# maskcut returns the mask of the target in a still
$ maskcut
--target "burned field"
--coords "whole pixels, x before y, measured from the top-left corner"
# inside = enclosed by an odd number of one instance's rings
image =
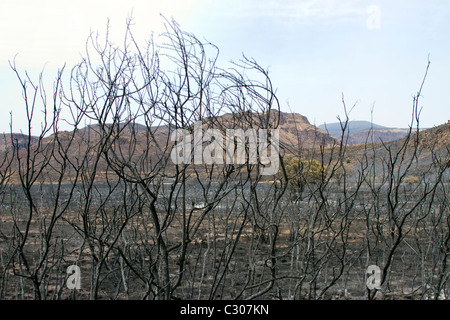
[[[392,142],[372,141],[369,130],[365,144],[350,146],[344,141],[348,117],[342,120],[342,139],[335,139],[313,126],[301,115],[282,112],[267,71],[254,60],[245,57],[227,69],[217,66],[217,47],[181,30],[175,22],[166,21],[163,45],[152,44],[138,51],[128,24],[123,49],[92,35],[88,52],[97,57],[100,67],[87,58],[71,69],[68,83],[59,71],[50,95],[11,65],[22,88],[28,128],[22,132],[3,135],[0,146],[0,299],[146,299],[151,300],[196,299],[443,299],[449,296],[450,213],[449,209],[450,123],[422,131],[419,124],[421,88],[413,99],[411,124],[404,138]],[[247,133],[239,139],[233,138],[227,149],[215,138],[235,129]],[[182,142],[191,147],[191,139],[204,161],[196,162],[188,147],[172,153]],[[377,266],[376,284],[367,273],[369,266]],[[219,155],[232,151],[229,161],[221,162]],[[264,132],[264,138],[251,136],[251,132]],[[197,140],[196,127],[206,140]],[[34,118],[39,110],[46,121]],[[277,168],[266,176],[264,168]],[[41,128],[37,135],[32,135],[32,128]],[[60,130],[69,123],[70,130]],[[178,132],[186,133],[181,141]]]
[[[407,182],[396,191],[385,184],[357,186],[358,182],[352,178],[351,182],[308,185],[301,198],[295,198],[288,187],[284,190],[280,181],[230,183],[226,188],[219,184],[207,183],[208,187],[192,180],[176,186],[167,182],[160,184],[158,201],[154,202],[141,190],[119,182],[94,184],[90,192],[80,187],[44,184],[32,188],[33,207],[25,197],[21,186],[12,186],[3,190],[1,226],[2,299],[163,299],[169,290],[171,299],[422,299],[446,298],[448,292],[448,277],[449,213],[447,193],[448,183],[440,182],[434,187],[428,182]],[[369,265],[378,265],[385,275],[380,290],[368,290],[366,270]],[[72,264],[80,267],[80,289],[70,289],[68,269]],[[154,207],[158,220],[151,214]]]

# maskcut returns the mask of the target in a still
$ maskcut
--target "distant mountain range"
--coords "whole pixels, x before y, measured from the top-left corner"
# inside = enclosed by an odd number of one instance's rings
[[[270,121],[270,127],[277,127],[279,131],[279,138],[280,148],[289,152],[298,153],[300,149],[305,149],[336,144],[336,140],[322,130],[311,124],[306,117],[296,113],[272,112],[268,118],[267,114],[249,113],[230,113],[214,117],[205,117],[202,121],[204,130],[219,126],[221,130],[230,129],[236,129],[264,128]],[[42,163],[41,152],[36,149],[49,151],[53,148],[58,148],[58,144],[52,145],[56,138],[63,147],[69,147],[64,151],[66,158],[75,163],[84,163],[88,165],[95,164],[98,172],[106,173],[108,165],[103,154],[97,163],[95,159],[95,153],[101,145],[101,128],[95,124],[72,131],[63,131],[44,137],[41,142],[38,137],[18,133],[8,134],[0,134],[0,166],[6,152],[12,155],[12,140],[18,148],[17,153],[21,159],[26,159],[27,147],[30,146],[30,153],[39,155],[36,163]],[[121,134],[115,138],[112,147],[116,152],[128,160],[133,165],[145,163],[158,163],[163,151],[168,157],[174,143],[171,139],[171,133],[175,130],[172,123],[167,123],[160,125],[153,124],[149,127],[137,123],[121,126]],[[53,164],[57,168],[60,150],[54,149],[54,158],[50,159],[48,169],[53,180],[57,178],[57,173],[52,171]],[[11,168],[17,173],[19,165],[15,159]],[[18,183],[18,175],[14,173],[11,181]],[[175,170],[172,162],[168,161],[169,170]],[[109,124],[104,126],[108,132]],[[190,126],[185,129],[193,130]],[[116,128],[111,132],[117,132]]]
[[[268,118],[273,125],[278,125],[280,142],[280,147],[288,153],[308,152],[309,148],[325,147],[335,145],[341,138],[342,127],[339,123],[328,124],[317,127],[311,124],[306,117],[296,113],[274,113]],[[112,146],[131,164],[143,164],[143,157],[148,157],[150,162],[162,152],[170,152],[171,146],[170,137],[173,130],[170,125],[153,126],[149,127],[142,125],[136,124],[130,127],[126,126]],[[353,165],[351,158],[358,158],[359,153],[366,151],[361,144],[375,142],[374,146],[379,154],[386,151],[378,142],[382,141],[389,145],[401,144],[409,129],[388,128],[365,121],[351,121],[345,136],[348,145],[354,145],[347,156],[350,161],[349,166]],[[81,163],[87,158],[86,165],[90,165],[96,149],[99,145],[99,128],[96,124],[73,131],[62,131],[57,134],[58,141],[64,146],[73,138],[67,151],[67,158],[76,163]],[[4,159],[5,152],[11,153],[11,140],[15,141],[19,149],[17,154],[24,160],[26,156],[26,149],[29,143],[32,150],[52,148],[52,141],[57,137],[53,134],[46,137],[38,144],[38,136],[29,139],[27,135],[15,133],[13,135],[7,134],[0,135],[0,160]],[[245,114],[227,114],[212,118],[205,118],[203,121],[204,129],[210,125],[219,125],[223,128],[240,127],[245,130],[251,127],[258,127],[267,116],[263,114]],[[438,127],[421,131],[423,145],[433,144],[437,150],[448,152],[450,137],[450,124],[444,124]],[[106,172],[108,164],[102,155],[97,167],[98,172]],[[48,170],[52,170],[53,163],[57,167],[58,150],[54,150],[56,158],[49,162]],[[18,164],[15,160],[11,168],[17,173]],[[431,157],[421,160],[424,164],[433,162]],[[17,184],[18,181],[16,173],[11,179]],[[320,150],[332,150],[327,147]],[[40,163],[39,156],[36,163]],[[152,137],[150,142],[149,135]]]
[[[280,144],[288,149],[296,149],[300,146],[304,148],[309,148],[321,145],[330,145],[336,141],[340,141],[342,134],[341,124],[339,122],[324,124],[317,126],[312,125],[305,116],[297,113],[292,113],[280,112],[279,116]],[[390,128],[386,127],[366,121],[349,121],[344,137],[348,146],[381,141],[387,142],[401,139],[407,135],[409,129],[403,128]],[[2,134],[0,140],[0,152],[6,151],[10,145],[11,141],[11,134]],[[20,148],[25,148],[28,141],[26,134],[13,133],[13,139],[18,142]],[[163,139],[169,135],[169,129],[165,126],[160,126],[157,130],[158,135]],[[217,118],[217,120],[226,122],[239,115],[225,114]],[[135,123],[134,130],[143,132],[147,130],[146,126]],[[92,129],[95,133],[97,125],[93,125],[79,130],[84,131]],[[31,143],[37,142],[37,137],[32,137]]]
[[[366,121],[349,121],[344,137],[344,139],[348,145],[355,145],[373,142],[382,142],[394,141],[405,137],[410,130],[406,128],[392,128],[386,127]],[[342,137],[342,129],[341,123],[337,122],[333,123],[320,125],[317,127],[324,131],[337,140],[340,141]]]

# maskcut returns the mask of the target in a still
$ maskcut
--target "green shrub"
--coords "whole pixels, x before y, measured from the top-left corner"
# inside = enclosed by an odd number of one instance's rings
[[[314,159],[308,160],[301,158],[294,157],[294,158],[284,160],[284,163],[289,184],[293,189],[294,193],[298,196],[303,192],[305,186],[309,184],[316,184],[321,182],[325,174],[326,167],[322,166],[320,162]]]

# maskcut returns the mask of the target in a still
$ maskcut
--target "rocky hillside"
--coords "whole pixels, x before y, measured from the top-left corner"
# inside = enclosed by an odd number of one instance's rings
[[[309,148],[328,145],[332,144],[336,140],[332,136],[323,130],[312,125],[305,116],[295,113],[281,113],[279,126],[280,132],[280,142],[295,147]]]
[[[110,146],[115,154],[119,155],[126,163],[120,164],[128,167],[138,165],[150,166],[159,162],[164,157],[169,157],[174,143],[171,139],[173,129],[170,123],[159,126],[153,126],[149,128],[141,124],[135,124],[131,126],[122,126],[118,134],[116,126],[106,141],[98,125],[92,125],[72,131],[62,131],[44,138],[40,143],[36,143],[38,137],[31,137],[32,156],[37,156],[33,163],[53,167],[53,163],[58,167],[57,162],[61,161],[60,157],[65,154],[72,164],[88,166],[95,164],[97,172],[108,172],[108,163],[102,153]],[[279,128],[280,147],[294,153],[299,153],[299,150],[329,145],[335,143],[335,139],[322,130],[310,124],[306,117],[295,113],[273,112],[269,117],[265,114],[226,114],[218,117],[202,119],[203,129],[210,128],[221,128],[222,130],[230,128],[240,128],[244,130],[251,128]],[[26,158],[28,139],[26,135],[14,134],[20,148],[19,153],[22,159]],[[4,134],[0,147],[0,160],[4,158],[4,154],[11,150],[11,134]],[[13,177],[17,178],[17,162],[12,164]],[[36,153],[35,148],[39,148],[41,150]],[[171,165],[170,158],[166,165]],[[109,125],[104,128],[109,131]],[[100,155],[97,162],[96,155]],[[54,157],[48,157],[53,153]],[[48,163],[46,159],[50,159]]]

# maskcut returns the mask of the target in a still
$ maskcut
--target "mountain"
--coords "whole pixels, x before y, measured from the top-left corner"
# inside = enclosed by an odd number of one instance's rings
[[[38,140],[38,137],[31,136],[31,139],[28,139],[28,135],[27,135],[20,133],[13,133],[12,135],[9,133],[2,133],[4,134],[0,134],[0,152],[3,152],[11,149],[11,141],[13,141],[18,145],[19,149],[22,149],[26,147],[28,143],[29,140],[31,144],[32,144]]]
[[[375,129],[387,129],[387,127],[386,127],[372,123],[368,121],[362,121],[357,120],[353,121],[349,121],[348,124],[348,128],[349,128],[353,131],[367,130],[371,128],[372,127]],[[341,132],[342,131],[340,122],[336,122],[332,123],[325,123],[318,126],[322,130],[326,131],[334,136],[338,136]]]
[[[325,146],[333,144],[336,140],[325,131],[311,124],[306,117],[297,113],[288,113],[280,112],[279,126],[280,136],[280,144],[293,147],[294,149],[305,148],[311,148],[321,146],[319,145]]]
[[[405,137],[408,133],[410,129],[402,128],[390,128],[386,127],[366,121],[349,121],[346,130],[344,138],[348,145],[354,145],[363,144],[367,142],[382,142],[394,141]],[[342,137],[342,130],[341,123],[338,122],[334,123],[319,125],[319,128],[330,134],[334,138],[340,141]]]
[[[40,143],[36,143],[38,137],[31,137],[32,149],[39,148],[38,152],[32,151],[32,155],[37,155],[35,163],[44,164],[43,154],[50,155],[52,148],[61,148],[54,149],[53,153],[56,157],[50,159],[49,169],[54,165],[58,168],[58,159],[63,149],[68,148],[64,152],[73,164],[81,165],[83,163],[95,164],[98,172],[104,173],[108,171],[108,165],[103,155],[104,145],[110,145],[116,154],[120,154],[123,160],[127,162],[127,166],[157,164],[163,154],[169,158],[174,142],[170,139],[174,130],[173,123],[160,121],[159,126],[155,123],[148,127],[137,123],[131,125],[122,124],[111,127],[111,123],[104,126],[106,132],[112,130],[106,143],[100,138],[105,137],[99,125],[95,124],[80,128],[75,131],[62,131],[45,137]],[[273,112],[269,115],[257,113],[243,113],[223,114],[215,117],[205,117],[202,121],[203,130],[211,128],[220,128],[223,133],[228,129],[239,129],[278,128],[280,148],[298,154],[301,149],[305,149],[334,144],[336,140],[327,133],[311,124],[306,117],[296,113]],[[23,160],[26,156],[26,147],[28,140],[28,136],[20,134],[14,134],[14,138],[19,142],[19,155]],[[0,160],[3,159],[3,155],[11,149],[11,138],[10,134],[5,134],[0,145]],[[97,163],[95,157],[99,152],[103,153]],[[10,167],[17,173],[17,162]],[[190,130],[194,129],[192,125],[184,129]],[[57,138],[58,144],[54,143]],[[17,176],[13,175],[17,181]]]
[[[98,126],[93,125],[72,131],[62,131],[57,133],[58,144],[54,144],[56,136],[53,134],[43,139],[40,143],[36,143],[36,137],[31,137],[32,149],[38,148],[43,151],[32,152],[32,156],[36,154],[35,165],[40,166],[42,164],[47,166],[48,174],[42,175],[43,179],[57,179],[57,172],[50,173],[59,167],[58,159],[63,148],[68,148],[66,155],[72,165],[90,167],[96,163],[97,176],[96,180],[100,182],[105,180],[106,175],[112,175],[102,151],[103,145],[100,138]],[[245,130],[253,124],[255,128],[260,127],[269,118],[271,125],[277,125],[279,129],[280,145],[282,149],[296,153],[320,146],[329,146],[335,144],[336,140],[323,130],[310,124],[307,118],[299,114],[282,112],[272,114],[268,117],[258,114],[245,115],[241,114],[227,114],[213,118],[204,118],[203,123],[203,129],[219,124],[224,128],[236,127],[236,121],[241,121],[237,127]],[[120,155],[121,161],[112,164],[126,170],[133,170],[133,167],[150,169],[154,165],[158,165],[159,161],[164,161],[161,156],[169,157],[173,143],[170,138],[173,130],[170,123],[165,125],[147,127],[142,125],[130,126],[124,126],[119,137],[117,136],[111,146],[116,154]],[[420,137],[421,152],[417,155],[418,169],[434,163],[437,154],[445,158],[450,148],[450,124],[445,124],[437,127],[420,131]],[[367,149],[361,144],[348,147],[345,165],[350,170],[358,170],[360,163],[354,159],[361,159]],[[385,145],[376,143],[369,147],[371,156],[376,155],[378,160],[390,149],[397,150],[405,140],[402,132],[403,138],[389,142],[385,139]],[[26,146],[28,139],[26,135],[14,134],[13,138],[17,139],[20,148],[18,153],[22,160],[26,160]],[[5,151],[11,150],[10,146],[11,136],[6,134],[2,136],[0,147],[0,160],[4,159]],[[364,136],[370,129],[365,128],[367,123],[351,123],[350,136],[354,128],[358,128],[356,132]],[[18,183],[18,164],[16,160],[11,166],[11,183]],[[59,148],[54,151],[55,158],[50,159],[50,162],[43,161],[42,155],[51,152],[52,148]],[[392,133],[392,129],[374,125],[374,135],[387,130]],[[167,173],[173,172],[172,163],[169,158],[167,164]],[[332,152],[332,148],[323,148],[326,154]],[[69,168],[69,179],[75,173]],[[379,163],[378,169],[383,169],[383,164]],[[329,131],[333,126],[326,125]],[[96,160],[99,151],[101,156]],[[413,143],[415,139],[411,139],[409,143]],[[434,154],[430,153],[432,147]],[[312,152],[317,155],[321,154]]]
[[[385,161],[395,161],[397,168],[396,174],[401,174],[402,170],[406,169],[408,165],[409,175],[415,175],[419,178],[426,174],[428,178],[434,177],[429,175],[430,168],[441,167],[450,167],[450,123],[446,123],[427,129],[420,129],[418,135],[414,131],[411,135],[392,141],[388,141],[384,143],[375,143],[368,146],[360,145],[351,146],[347,148],[345,168],[350,171],[357,172],[361,169],[361,160],[365,163],[371,166],[374,160],[375,164],[370,170],[376,171],[374,175],[380,177],[385,177],[386,173],[384,171],[389,169]],[[447,170],[447,177],[450,177]],[[398,169],[401,165],[402,169]],[[399,157],[394,159],[397,155]],[[405,150],[404,152],[399,150]]]

